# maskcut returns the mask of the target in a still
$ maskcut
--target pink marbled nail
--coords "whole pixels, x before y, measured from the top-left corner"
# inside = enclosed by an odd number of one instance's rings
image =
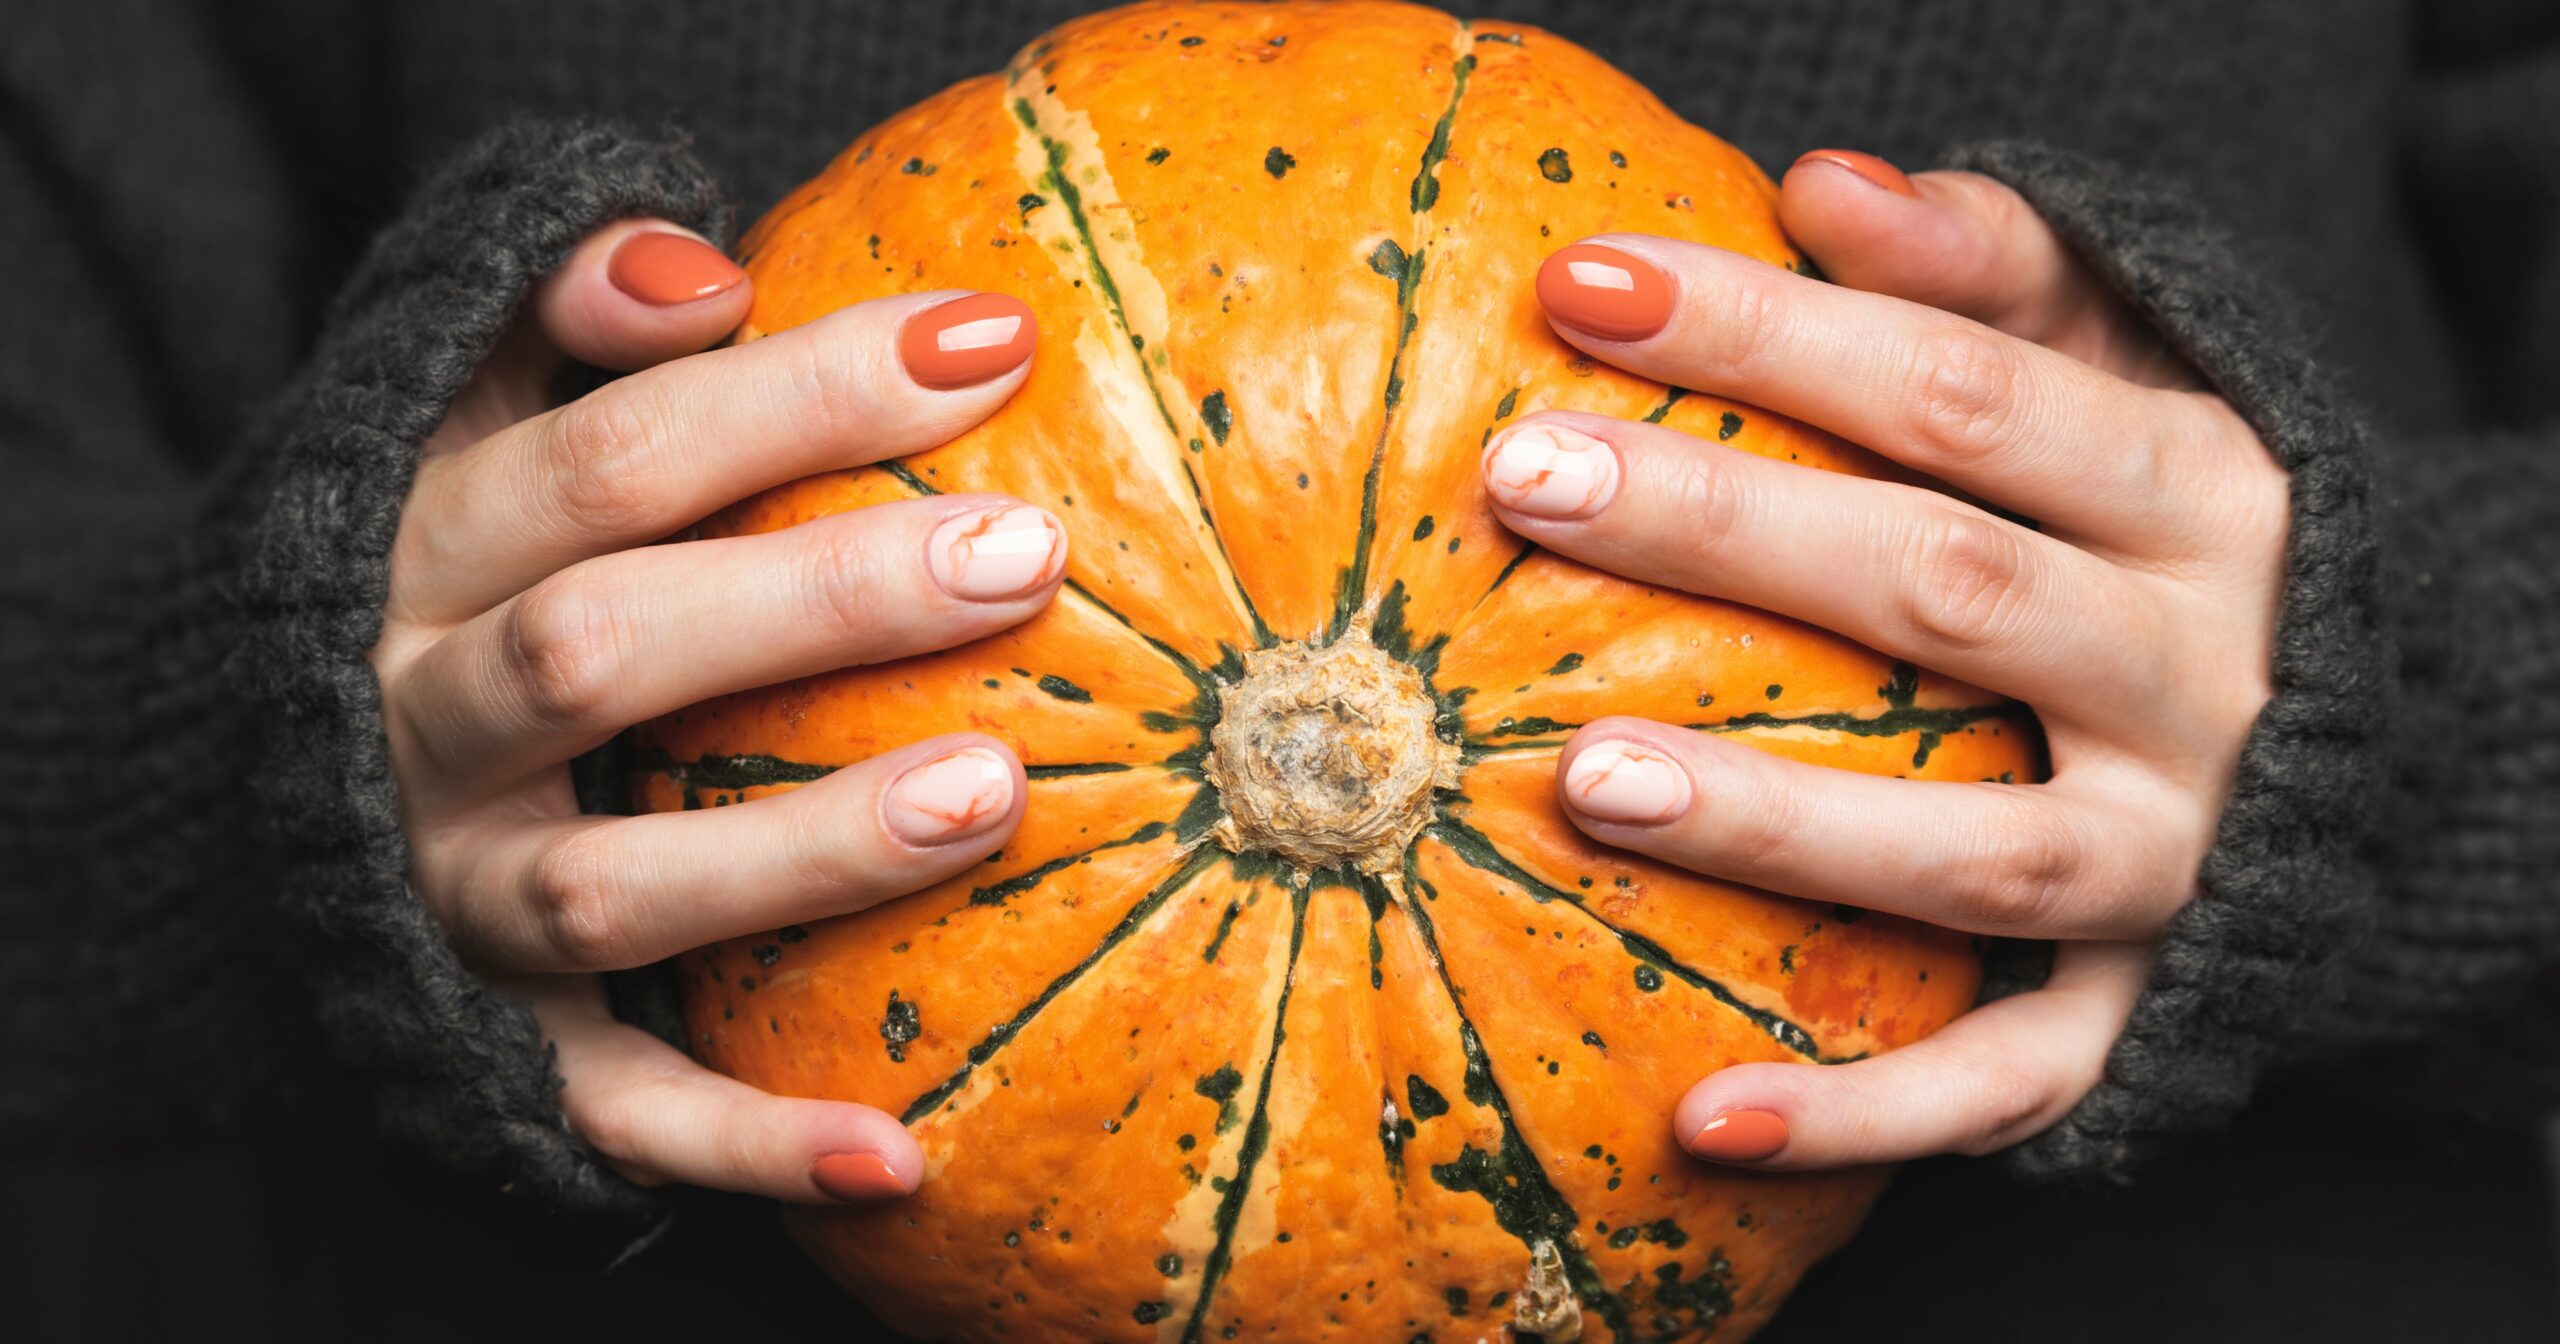
[[[940,523],[927,542],[927,564],[937,584],[954,596],[973,601],[1005,600],[1026,595],[1055,580],[1064,567],[1065,535],[1057,519],[1041,507],[1008,503],[956,516]]]
[[[983,831],[1010,811],[1015,787],[1010,763],[991,750],[968,747],[913,768],[893,782],[884,797],[883,812],[887,826],[902,839],[917,846],[938,846]]]
[[[1658,825],[1678,818],[1689,809],[1694,792],[1686,771],[1669,756],[1643,743],[1612,740],[1600,743],[1578,753],[1568,769],[1564,783],[1565,797],[1575,809],[1596,820],[1639,825]]]
[[[1488,448],[1481,467],[1487,488],[1499,504],[1520,513],[1544,519],[1566,520],[1587,517],[1605,508],[1615,495],[1621,475],[1617,455],[1609,443],[1571,429],[1547,423],[1533,423],[1515,428],[1498,437]]]

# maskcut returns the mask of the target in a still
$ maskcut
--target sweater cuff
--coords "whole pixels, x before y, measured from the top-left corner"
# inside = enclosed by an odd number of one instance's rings
[[[2040,145],[1995,141],[1956,149],[1943,166],[1978,171],[2013,186],[2106,282],[2152,322],[2244,418],[2291,476],[2287,565],[2272,668],[2274,694],[2248,737],[2215,841],[2198,874],[2199,895],[2166,928],[2147,986],[2110,1054],[2103,1079],[2061,1122],[2006,1154],[2018,1173],[2035,1178],[2116,1177],[2177,1134],[2218,1123],[2245,1103],[2259,1075],[2327,1012],[2339,993],[2338,964],[2371,925],[2376,882],[2358,847],[2371,828],[2399,681],[2371,496],[2369,426],[2318,365],[2293,310],[2181,188]]]
[[[254,442],[270,445],[242,583],[249,632],[227,669],[267,715],[272,750],[251,781],[295,854],[288,899],[325,940],[321,1021],[340,1049],[377,1078],[386,1130],[510,1197],[620,1226],[654,1215],[656,1199],[612,1174],[565,1125],[549,1048],[529,1010],[464,967],[406,883],[409,860],[368,651],[380,636],[390,547],[420,448],[533,286],[594,229],[617,218],[653,214],[717,237],[727,223],[716,187],[679,141],[591,123],[519,122],[488,135],[425,180],[398,221],[377,237],[334,303],[311,361],[264,418]]]

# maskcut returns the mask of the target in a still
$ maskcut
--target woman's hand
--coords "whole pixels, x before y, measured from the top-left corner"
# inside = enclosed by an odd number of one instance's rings
[[[2006,1147],[2049,1126],[2093,1087],[2145,979],[2151,944],[2193,892],[2247,734],[2266,701],[2288,521],[2287,478],[2248,427],[2094,278],[2017,195],[1987,177],[1943,172],[1911,180],[1872,157],[1824,150],[1801,159],[1782,184],[1782,220],[1836,285],[1711,248],[1636,234],[1587,239],[1548,260],[1537,289],[1558,334],[1597,358],[1659,381],[1745,400],[1826,428],[2037,523],[2033,530],[1942,494],[1778,463],[1650,425],[1558,412],[1531,417],[1488,446],[1484,478],[1506,524],[1537,543],[1624,575],[1784,613],[2032,704],[2047,732],[2055,775],[2036,787],[1885,779],[1791,762],[1712,736],[1627,718],[1592,723],[1561,756],[1558,794],[1592,837],[1716,876],[1814,900],[1887,910],[1967,931],[2060,942],[2048,986],[1975,1010],[1919,1044],[1850,1065],[1746,1064],[1695,1084],[1676,1111],[1677,1136],[1698,1156],[1774,1169],[1819,1168]]]
[[[1012,298],[931,293],[879,300],[737,348],[696,354],[736,326],[748,308],[747,278],[713,248],[661,221],[618,222],[585,241],[543,288],[426,445],[392,551],[385,628],[374,653],[416,890],[469,962],[530,1003],[556,1050],[568,1122],[622,1172],[641,1182],[681,1181],[803,1202],[896,1197],[921,1178],[920,1150],[894,1117],[867,1106],[775,1097],[713,1073],[608,1013],[598,972],[641,965],[710,941],[863,908],[944,878],[981,859],[1013,833],[1025,798],[1021,766],[999,742],[966,734],[923,741],[746,806],[625,818],[579,815],[566,763],[631,724],[724,693],[959,644],[1021,621],[1050,601],[1065,566],[1065,533],[1046,511],[998,496],[952,495],[884,505],[764,535],[652,545],[734,500],[797,477],[930,448],[982,420],[1021,383],[1035,337],[1031,313]],[[546,392],[570,359],[637,372],[556,410]]]

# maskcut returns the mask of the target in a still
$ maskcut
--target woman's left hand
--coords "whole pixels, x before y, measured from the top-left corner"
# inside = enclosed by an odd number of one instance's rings
[[[1637,234],[1586,239],[1547,261],[1537,289],[1558,334],[1598,359],[1653,379],[1763,406],[1832,431],[2037,524],[2032,529],[1937,492],[1774,462],[1656,426],[1559,411],[1530,416],[1488,446],[1484,479],[1506,525],[1539,544],[1619,574],[1790,615],[2033,705],[2046,731],[2055,774],[2042,785],[1901,781],[1796,763],[1704,734],[1623,717],[1588,724],[1564,748],[1557,781],[1564,808],[1591,837],[1715,876],[1805,898],[1896,912],[1961,930],[2059,942],[2048,985],[1972,1011],[1923,1042],[1854,1064],[1740,1064],[1693,1085],[1674,1116],[1678,1138],[1698,1156],[1770,1169],[1823,1168],[2006,1147],[2053,1124],[2098,1082],[2166,923],[2192,897],[2247,734],[2266,701],[2288,526],[2287,477],[2245,422],[2079,263],[2020,196],[1988,178],[1962,173],[1903,174],[1869,156],[1818,150],[1789,170],[1779,203],[1786,228],[1836,284],[1708,247]]]

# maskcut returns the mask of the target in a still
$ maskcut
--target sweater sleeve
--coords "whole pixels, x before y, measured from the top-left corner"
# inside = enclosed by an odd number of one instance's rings
[[[2252,729],[2194,899],[2173,921],[2100,1084],[2056,1126],[2009,1151],[2012,1167],[2030,1178],[2118,1177],[2178,1135],[2227,1119],[2271,1068],[2328,1062],[2392,1042],[2423,1043],[2429,1055],[2513,1014],[2560,956],[2560,902],[2550,817],[2560,816],[2560,584],[2560,434],[2383,435],[2316,359],[2296,311],[2184,192],[2049,148],[2004,141],[1964,147],[1948,163],[2009,182],[2229,400],[2291,475],[2291,516],[2270,700]],[[2519,1030],[2479,1076],[2479,1086],[2522,1084],[2535,1071]]]
[[[463,968],[405,882],[408,860],[368,653],[379,634],[390,546],[418,450],[535,282],[596,226],[625,215],[655,214],[717,236],[727,223],[714,185],[679,143],[594,124],[518,123],[492,134],[425,179],[395,223],[375,238],[328,311],[309,359],[212,470],[146,491],[117,469],[46,470],[9,508],[56,521],[0,571],[0,682],[15,709],[0,722],[0,749],[14,784],[0,810],[0,845],[13,869],[33,868],[39,881],[7,901],[9,984],[48,1003],[40,1019],[11,1016],[5,1042],[47,1094],[0,1088],[12,1128],[68,1130],[99,1108],[197,1107],[280,1022],[309,1021],[378,1080],[387,1129],[512,1197],[612,1222],[648,1212],[652,1198],[607,1172],[564,1126],[548,1051],[529,1011]],[[155,431],[109,398],[60,408],[63,436],[115,426],[115,451],[147,460]],[[5,426],[12,465],[73,450],[23,419]]]

